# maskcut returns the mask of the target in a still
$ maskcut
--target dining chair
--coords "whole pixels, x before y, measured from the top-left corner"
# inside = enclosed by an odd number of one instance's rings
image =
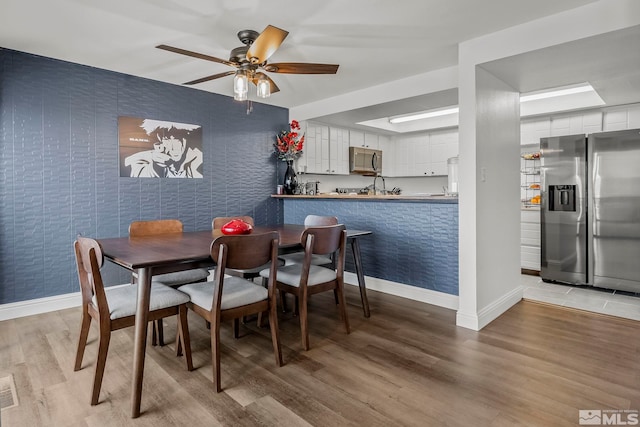
[[[331,216],[307,215],[305,218],[304,223],[305,227],[324,226],[337,225],[338,221],[337,217]],[[304,251],[298,251],[296,252],[280,255],[279,258],[283,260],[285,264],[283,265],[302,264],[304,260]],[[311,261],[312,265],[327,265],[332,264],[333,260],[330,255],[325,255],[313,254]]]
[[[191,297],[187,307],[210,323],[213,376],[217,393],[221,391],[220,366],[220,323],[226,320],[233,320],[234,337],[238,339],[239,319],[247,315],[268,312],[273,348],[277,366],[283,365],[277,321],[275,285],[277,265],[278,239],[278,232],[243,235],[226,235],[215,238],[211,245],[211,256],[216,264],[214,281],[203,284],[190,284],[182,286],[178,289]],[[225,274],[227,269],[242,270],[255,268],[269,264],[270,279],[266,288],[244,278]]]
[[[134,221],[129,226],[129,237],[139,237],[164,234],[183,233],[183,223],[177,219],[164,219],[161,220]],[[210,271],[204,268],[197,268],[153,276],[152,280],[171,287],[176,287],[184,284],[207,281]],[[153,323],[152,338],[152,344],[164,346],[163,327],[162,319]],[[133,281],[137,281],[137,276],[133,272]]]
[[[323,216],[311,214],[305,217],[304,223],[305,227],[338,225],[338,219],[334,216]],[[297,251],[280,255],[279,258],[283,261],[285,266],[295,264],[302,264],[304,260],[304,250],[299,250]],[[326,255],[312,254],[311,265],[333,266],[334,254]],[[288,311],[286,298],[284,291],[280,291],[283,313]],[[297,316],[299,314],[298,307],[298,299],[296,296],[295,300],[294,311]],[[334,291],[336,304],[338,304],[338,300],[337,291]]]
[[[277,268],[276,289],[295,295],[297,300],[301,331],[302,346],[305,350],[309,350],[308,313],[308,300],[309,296],[325,291],[334,290],[337,297],[339,310],[348,335],[350,330],[343,289],[344,285],[344,273],[346,238],[346,230],[344,225],[340,224],[332,226],[309,227],[302,233],[301,243],[305,249],[303,264],[293,264]],[[337,253],[335,269],[322,266],[313,265],[311,261],[314,254],[327,255]],[[272,279],[272,272],[265,269],[259,273],[264,279]]]
[[[98,402],[105,366],[112,331],[135,325],[137,286],[133,284],[105,289],[100,272],[104,262],[103,252],[99,243],[93,239],[79,236],[74,243],[75,254],[82,299],[82,321],[74,367],[74,371],[80,371],[92,319],[97,320],[99,327],[99,345],[91,399],[91,405],[96,405]],[[155,320],[174,315],[178,315],[178,331],[176,341],[176,353],[179,357],[184,352],[186,364],[189,371],[193,370],[189,333],[187,321],[187,303],[190,299],[187,295],[172,288],[158,283],[152,283],[149,307],[149,320]]]
[[[253,226],[255,225],[252,216],[232,216],[230,217],[215,217],[212,221],[212,230],[221,229],[224,225],[230,221],[235,219],[239,219]],[[228,269],[227,274],[232,275],[238,276],[247,279],[251,279],[259,277],[259,272],[268,267],[268,265],[263,265],[255,268],[238,270],[236,269]],[[280,263],[285,263],[282,261],[277,261]]]

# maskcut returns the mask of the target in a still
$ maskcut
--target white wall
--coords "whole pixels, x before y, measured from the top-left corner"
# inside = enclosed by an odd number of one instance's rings
[[[514,232],[514,225],[520,222],[520,206],[514,206],[518,199],[517,189],[501,183],[500,179],[511,180],[516,186],[520,179],[513,171],[498,169],[493,156],[505,164],[518,165],[519,148],[512,142],[516,149],[502,152],[502,142],[490,140],[498,125],[512,129],[519,125],[519,117],[515,117],[507,105],[511,102],[507,87],[501,87],[500,82],[478,66],[486,62],[629,27],[640,23],[640,2],[629,0],[603,0],[582,7],[464,42],[459,45],[460,166],[460,295],[457,321],[458,325],[478,330],[517,301],[520,291],[507,281],[513,280],[513,271],[519,267],[519,256],[508,256],[509,252],[519,254],[519,228]],[[485,183],[496,184],[495,191],[514,193],[511,199],[491,196]],[[501,105],[484,109],[492,98]],[[517,238],[504,238],[505,233],[514,233]],[[502,218],[498,223],[492,219],[491,215]]]

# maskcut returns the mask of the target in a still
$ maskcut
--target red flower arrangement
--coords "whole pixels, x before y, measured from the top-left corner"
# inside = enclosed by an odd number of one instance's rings
[[[277,137],[277,143],[273,145],[277,148],[275,152],[279,159],[286,161],[292,161],[298,158],[302,153],[304,142],[304,135],[300,135],[298,131],[301,129],[298,121],[292,120],[290,124],[290,130],[283,130]]]

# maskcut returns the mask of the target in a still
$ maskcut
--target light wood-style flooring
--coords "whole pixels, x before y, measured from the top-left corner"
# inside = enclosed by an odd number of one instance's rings
[[[92,329],[82,371],[73,372],[73,361],[80,320],[80,309],[72,309],[0,322],[0,377],[13,374],[20,405],[2,410],[2,427],[31,426],[292,426],[577,426],[579,409],[640,409],[640,322],[523,301],[478,333],[455,325],[455,311],[370,291],[371,318],[363,318],[356,287],[346,287],[352,333],[346,336],[331,294],[313,296],[310,307],[311,350],[301,351],[298,320],[289,314],[282,315],[280,325],[285,365],[279,368],[275,366],[268,328],[258,329],[253,321],[242,327],[240,339],[233,339],[230,323],[222,331],[222,394],[213,392],[209,333],[200,317],[189,315],[195,371],[186,372],[182,359],[174,357],[173,345],[147,348],[141,418],[129,418],[133,328],[113,333],[99,405],[88,405],[97,347],[96,327]],[[167,342],[175,332],[175,319],[165,320]]]

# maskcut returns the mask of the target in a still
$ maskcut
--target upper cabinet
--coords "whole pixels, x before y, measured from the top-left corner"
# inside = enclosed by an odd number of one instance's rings
[[[603,119],[603,131],[612,131],[619,130],[640,128],[640,105],[634,105],[617,108],[612,108],[605,111]]]
[[[589,111],[587,112],[552,116],[543,118],[525,119],[521,121],[521,145],[539,145],[541,138],[547,137],[594,133],[603,131],[603,112],[599,111]],[[612,123],[618,123],[620,115],[615,114],[611,117]]]
[[[526,120],[521,122],[521,144],[524,145],[539,144],[540,138],[548,137],[551,136],[551,118],[543,118],[541,119]]]
[[[397,137],[392,141],[388,143],[392,156],[385,155],[385,169],[389,164],[386,159],[391,158],[391,166],[385,175],[399,177],[420,176],[424,177],[433,176],[447,176],[447,160],[458,155],[459,150],[458,143],[458,130],[439,131],[439,132],[415,134]]]
[[[349,131],[346,129],[331,127],[329,130],[329,161],[325,170],[325,173],[333,174],[348,175],[349,173]]]
[[[311,174],[338,174],[349,175],[348,164],[349,130],[338,128],[307,122],[305,133],[305,145],[303,151],[303,155],[297,160],[296,171]]]

